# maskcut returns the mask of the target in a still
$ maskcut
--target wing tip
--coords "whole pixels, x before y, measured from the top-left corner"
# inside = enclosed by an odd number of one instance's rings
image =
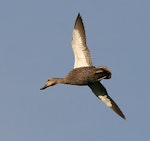
[[[81,23],[83,27],[84,29],[84,27],[81,15],[80,16],[80,12],[79,12],[76,19],[74,27],[75,29],[75,25],[76,26],[78,21],[81,22]]]
[[[81,17],[80,13],[79,11],[77,17]]]
[[[119,112],[115,112],[123,119],[126,120],[126,118],[124,114],[123,114],[121,110]]]
[[[112,104],[112,108],[111,106],[110,108],[123,119],[125,120],[127,118],[125,116],[117,104],[111,99]]]
[[[98,96],[98,98],[99,98],[110,108],[118,115],[122,118],[125,119],[127,118],[125,116],[119,107],[112,98],[108,95],[106,95],[100,96],[102,95]]]

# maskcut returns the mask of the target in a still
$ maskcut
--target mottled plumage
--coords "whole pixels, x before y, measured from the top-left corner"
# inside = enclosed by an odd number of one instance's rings
[[[41,88],[41,91],[42,90],[50,86],[52,86],[59,83],[66,84],[83,86],[84,85],[88,85],[96,96],[109,107],[120,116],[125,119],[125,117],[121,110],[120,109],[114,101],[108,94],[105,88],[100,82],[103,79],[110,79],[111,77],[111,71],[105,66],[101,66],[97,68],[92,65],[92,61],[90,53],[88,48],[86,44],[86,36],[84,26],[80,14],[78,14],[75,24],[73,32],[72,44],[72,48],[74,53],[75,62],[74,63],[74,69],[73,69],[63,78],[52,78],[47,81],[44,87]]]

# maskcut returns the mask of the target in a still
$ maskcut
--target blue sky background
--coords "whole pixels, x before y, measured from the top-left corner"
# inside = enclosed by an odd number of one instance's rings
[[[138,141],[150,139],[150,109],[150,53],[150,0],[129,0],[123,1],[115,0],[75,1],[66,0],[62,1],[54,0],[1,0],[0,3],[0,98],[0,141],[92,141],[119,141],[134,140]],[[87,38],[87,43],[91,52],[94,65],[96,66],[107,65],[112,71],[112,79],[101,81],[107,89],[110,95],[118,104],[126,116],[127,120],[123,120],[98,100],[87,86],[79,87],[80,86],[58,85],[49,88],[44,91],[39,90],[44,85],[48,78],[55,77],[63,77],[73,68],[74,60],[71,44],[72,34],[74,23],[78,12],[81,13],[85,26]]]

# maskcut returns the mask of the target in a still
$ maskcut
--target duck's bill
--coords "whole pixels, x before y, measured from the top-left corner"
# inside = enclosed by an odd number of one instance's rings
[[[47,88],[46,84],[45,86],[40,89],[41,90],[43,90]]]

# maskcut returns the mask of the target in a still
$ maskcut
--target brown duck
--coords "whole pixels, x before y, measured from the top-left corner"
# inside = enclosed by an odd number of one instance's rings
[[[114,101],[108,94],[105,88],[100,82],[103,79],[110,79],[111,77],[111,71],[105,66],[101,66],[97,68],[92,65],[92,61],[89,50],[86,44],[86,36],[84,26],[80,14],[78,14],[74,27],[73,34],[72,43],[72,47],[74,54],[75,61],[74,66],[74,68],[63,78],[52,78],[47,81],[44,87],[43,87],[39,90],[42,90],[50,86],[52,86],[59,83],[64,84],[77,85],[81,86],[86,85],[88,85],[96,96],[102,101],[115,112],[124,119],[125,119],[125,115],[123,113]]]

